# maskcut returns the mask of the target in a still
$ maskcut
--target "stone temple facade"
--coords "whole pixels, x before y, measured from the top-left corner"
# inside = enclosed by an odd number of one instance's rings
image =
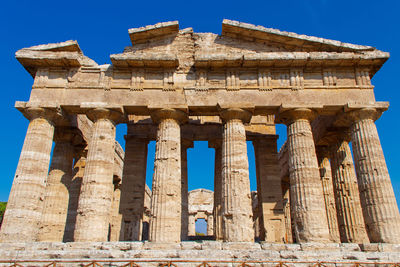
[[[178,22],[169,22],[128,30],[132,46],[126,47],[122,53],[110,55],[112,64],[100,65],[84,55],[76,41],[34,46],[17,51],[16,58],[35,79],[28,102],[16,102],[15,106],[30,121],[24,142],[0,233],[0,259],[16,257],[10,251],[14,244],[43,247],[42,242],[67,249],[64,242],[92,245],[100,242],[149,240],[144,243],[128,243],[137,248],[154,249],[188,248],[190,243],[184,243],[192,233],[194,216],[206,216],[214,242],[203,245],[214,250],[262,249],[280,244],[302,244],[316,244],[341,251],[362,249],[371,246],[387,253],[384,260],[399,259],[400,246],[387,244],[400,244],[400,215],[379,138],[375,122],[388,107],[388,102],[376,102],[371,79],[390,55],[372,47],[301,35],[224,19],[221,34],[196,33],[190,28],[180,30]],[[195,212],[189,204],[187,168],[187,149],[199,140],[208,142],[215,151],[214,192],[203,191],[205,204]],[[246,140],[254,144],[257,176],[257,205],[252,204]],[[156,140],[152,193],[145,184],[148,141]],[[288,140],[278,152],[275,124],[286,124]],[[115,140],[116,124],[127,123],[125,152]],[[212,203],[207,202],[207,195],[213,194]],[[335,258],[345,259],[338,251]],[[255,230],[259,241],[255,243]],[[207,253],[200,257],[212,257]]]

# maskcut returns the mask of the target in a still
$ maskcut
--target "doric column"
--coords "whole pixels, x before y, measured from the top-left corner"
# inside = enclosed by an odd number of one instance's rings
[[[213,215],[214,223],[214,235],[216,240],[223,240],[222,223],[222,209],[221,205],[222,201],[222,171],[221,167],[222,159],[222,139],[218,138],[210,141],[208,146],[215,149],[214,182],[214,202],[213,211],[214,217]]]
[[[283,201],[285,217],[285,243],[293,243],[293,239],[292,222],[291,217],[292,217],[291,213],[290,200],[290,194],[289,185],[287,182],[283,182],[282,185],[283,197]]]
[[[348,113],[353,122],[351,126],[351,139],[356,170],[361,203],[368,235],[371,242],[400,243],[400,216],[385,160],[374,120],[378,117],[376,109],[362,109],[354,111]]]
[[[46,181],[48,173],[50,158],[54,132],[54,121],[59,114],[53,111],[42,108],[29,108],[24,111],[24,115],[30,120],[14,179],[9,198],[0,233],[0,242],[31,242],[36,241],[37,235],[42,214],[42,207]]]
[[[327,218],[330,236],[332,241],[336,243],[340,243],[340,235],[338,226],[336,206],[335,202],[335,198],[332,181],[332,175],[329,150],[325,147],[317,147],[317,155],[320,173],[322,187]]]
[[[353,161],[348,141],[342,138],[344,136],[338,136],[338,140],[332,147],[332,155],[331,159],[332,165],[332,172],[337,214],[341,240],[342,242],[357,243],[370,243],[366,231],[362,211],[356,175],[355,173]]]
[[[223,240],[230,242],[249,242],[254,241],[254,231],[253,226],[251,198],[246,141],[246,134],[243,122],[249,122],[251,117],[251,113],[241,109],[226,109],[221,112],[221,116],[224,122],[222,152],[222,207],[223,229]]]
[[[257,174],[257,195],[260,214],[259,220],[260,232],[259,239],[273,243],[282,243],[285,238],[285,226],[283,206],[282,186],[281,182],[277,151],[276,136],[271,137],[266,136],[257,138],[253,141]]]
[[[69,196],[68,189],[71,183],[74,151],[73,143],[71,143],[74,136],[73,130],[69,128],[63,127],[61,128],[57,128],[54,137],[55,145],[49,173],[47,181],[46,190],[44,199],[42,216],[38,238],[38,242],[62,242],[64,235],[68,210]]]
[[[181,192],[181,183],[182,179],[181,172],[181,138],[180,123],[186,119],[186,114],[182,111],[171,109],[161,109],[152,113],[152,118],[154,122],[158,123],[155,160],[154,165],[154,171],[152,191],[152,211],[150,223],[149,241],[156,242],[180,242],[181,238],[181,203],[182,199]]]
[[[207,236],[213,236],[214,234],[214,219],[212,214],[208,214],[207,219]]]
[[[188,182],[187,159],[187,149],[193,147],[193,141],[186,139],[182,138],[181,145],[181,174],[182,178],[181,185],[182,206],[181,214],[182,218],[181,233],[181,240],[188,240],[188,221],[189,217],[188,202]]]
[[[188,223],[188,236],[194,236],[196,235],[195,228],[195,214],[189,214]]]
[[[79,242],[86,242],[107,241],[109,232],[109,218],[113,195],[114,188],[113,181],[113,172],[115,145],[116,121],[121,118],[121,113],[110,109],[100,108],[96,108],[88,111],[87,116],[93,121],[92,134],[88,147],[88,153],[78,206],[78,211],[74,236],[74,241]]]
[[[82,180],[84,175],[84,171],[86,163],[87,153],[87,148],[82,148],[75,154],[75,160],[73,176],[68,188],[69,196],[68,212],[67,214],[65,231],[63,241],[66,242],[74,242],[74,229],[75,231],[77,213],[79,197],[81,189]]]
[[[146,172],[148,145],[148,139],[144,137],[139,137],[131,135],[128,135],[124,137],[126,141],[125,146],[125,155],[123,171],[123,178],[121,188],[121,200],[120,211],[122,215],[123,227],[121,235],[121,241],[140,241],[142,238],[142,222],[144,210],[145,192]]]
[[[120,235],[122,224],[122,214],[120,214],[119,210],[121,197],[121,193],[120,186],[121,186],[120,179],[115,180],[114,178],[114,188],[112,204],[110,212],[110,223],[109,221],[110,228],[109,237],[109,241],[115,242],[120,241]]]
[[[321,201],[323,196],[318,165],[313,137],[310,122],[314,114],[311,109],[299,109],[289,110],[280,114],[281,118],[287,126],[287,142],[289,159],[288,163],[289,167],[291,202],[294,215],[294,223],[297,242],[303,243],[306,242],[330,242],[329,232],[324,201]]]

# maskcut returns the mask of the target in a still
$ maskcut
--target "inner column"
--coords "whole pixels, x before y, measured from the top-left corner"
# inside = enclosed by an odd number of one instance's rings
[[[158,124],[156,144],[156,151],[154,165],[154,172],[152,190],[152,213],[150,223],[149,241],[156,242],[181,242],[181,215],[182,209],[181,204],[182,200],[181,191],[182,182],[181,169],[181,138],[180,123],[184,121],[187,117],[183,111],[171,109],[160,109],[151,114],[152,120]]]
[[[89,142],[87,160],[79,198],[78,209],[74,234],[74,241],[79,242],[86,242],[107,241],[109,230],[109,218],[112,202],[114,189],[113,180],[113,172],[115,147],[116,121],[120,119],[121,113],[110,109],[98,108],[87,111],[87,116],[93,121],[92,136]]]
[[[223,235],[223,240],[227,242],[250,242],[254,241],[254,231],[253,224],[250,186],[245,128],[243,123],[251,121],[251,113],[241,109],[224,109],[220,115],[224,122],[222,148],[222,213]]]
[[[287,141],[289,160],[290,191],[291,195],[290,201],[293,209],[296,240],[301,243],[310,242],[330,242],[330,237],[322,189],[319,170],[310,122],[314,116],[314,112],[311,109],[299,108],[285,111],[279,114],[280,118],[287,126]]]

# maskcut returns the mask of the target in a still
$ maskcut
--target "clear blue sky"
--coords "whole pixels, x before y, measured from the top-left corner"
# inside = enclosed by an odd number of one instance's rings
[[[391,107],[377,123],[378,129],[397,198],[400,203],[400,174],[398,133],[400,129],[398,121],[400,114],[400,90],[398,81],[400,68],[400,1],[343,1],[339,0],[267,1],[142,1],[37,1],[2,1],[0,12],[0,82],[1,88],[0,107],[2,118],[0,135],[1,149],[1,160],[0,201],[7,200],[28,123],[26,119],[13,107],[16,100],[27,101],[33,80],[13,56],[17,49],[35,45],[70,40],[77,40],[84,53],[100,64],[110,63],[109,54],[122,52],[125,47],[130,45],[127,29],[152,24],[163,21],[179,20],[180,28],[193,27],[195,32],[208,32],[221,33],[221,21],[226,18],[303,34],[338,40],[357,44],[370,45],[391,53],[391,58],[375,76],[372,81],[376,88],[376,99],[380,101],[390,101]],[[214,153],[205,142],[196,142],[195,147],[188,151],[189,189],[202,187],[212,189],[213,185],[213,169]],[[123,137],[127,127],[120,125],[117,138],[124,147]],[[252,191],[256,189],[254,163],[250,167]],[[285,138],[285,127],[280,126],[278,132],[282,135],[278,142],[280,147]],[[152,162],[148,163],[148,184],[151,180]],[[154,155],[154,142],[149,148],[149,159]],[[249,159],[253,162],[253,150],[249,146]]]

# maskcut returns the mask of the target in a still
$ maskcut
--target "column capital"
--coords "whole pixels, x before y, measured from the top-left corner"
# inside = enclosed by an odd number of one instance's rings
[[[152,111],[150,115],[151,115],[151,119],[156,123],[158,123],[166,119],[172,119],[176,121],[180,124],[181,124],[185,123],[188,119],[188,117],[187,113],[181,110],[169,108],[160,108],[162,109],[157,109]]]
[[[101,119],[107,119],[111,121],[116,124],[117,124],[122,121],[124,117],[122,112],[107,108],[93,108],[86,111],[87,118],[88,117],[91,121],[95,122]]]
[[[311,109],[307,108],[292,108],[294,109],[284,110],[280,111],[278,115],[277,114],[278,121],[282,122],[284,124],[288,125],[298,120],[307,120],[310,122],[315,119],[316,115],[317,117],[317,112]]]
[[[68,125],[68,121],[67,117],[63,113],[61,109],[54,109],[39,107],[28,107],[23,109],[19,109],[23,114],[25,117],[31,121],[38,118],[42,118],[47,120],[53,124],[54,125]]]
[[[220,111],[220,116],[224,122],[226,122],[232,120],[240,120],[244,123],[249,123],[251,119],[252,115],[252,113],[246,110],[239,108],[228,108]]]
[[[383,111],[378,111],[377,109],[373,108],[361,108],[363,109],[352,110],[345,113],[350,120],[354,123],[359,121],[367,119],[376,120],[381,116],[382,112]]]

